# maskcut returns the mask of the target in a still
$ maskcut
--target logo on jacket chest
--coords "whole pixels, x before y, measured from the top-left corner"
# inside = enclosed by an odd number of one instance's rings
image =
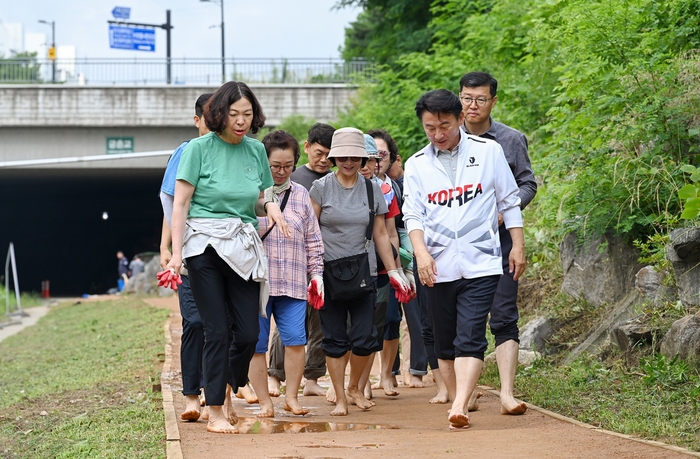
[[[433,193],[428,193],[428,204],[452,207],[453,202],[456,201],[460,207],[473,199],[478,195],[483,193],[482,187],[480,183],[477,184],[469,184],[448,189],[444,189]]]

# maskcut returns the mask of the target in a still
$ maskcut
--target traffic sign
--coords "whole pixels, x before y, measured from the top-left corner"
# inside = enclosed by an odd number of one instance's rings
[[[144,51],[155,51],[155,29],[134,28],[125,26],[110,24],[109,29],[110,48]]]
[[[134,137],[106,137],[106,154],[113,154],[134,153]]]
[[[112,14],[115,19],[129,19],[130,15],[130,7],[121,7],[117,6],[112,10]]]
[[[54,47],[49,47],[48,50],[48,59],[52,61],[56,60],[56,48]]]

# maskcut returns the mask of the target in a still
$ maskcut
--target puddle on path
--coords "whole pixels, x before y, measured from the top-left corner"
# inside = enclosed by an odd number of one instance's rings
[[[385,429],[397,429],[398,427],[387,425],[364,424],[358,423],[327,422],[295,421],[286,421],[270,419],[246,418],[240,418],[236,426],[240,434],[269,434],[292,433],[312,433],[346,431],[374,430]]]

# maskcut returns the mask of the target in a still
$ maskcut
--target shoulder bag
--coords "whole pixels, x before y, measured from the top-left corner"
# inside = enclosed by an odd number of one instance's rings
[[[356,298],[373,291],[372,281],[367,249],[372,238],[375,214],[374,207],[374,198],[371,180],[365,179],[369,208],[369,221],[365,236],[365,252],[331,261],[324,262],[324,269],[323,278],[327,296],[332,300],[348,300]]]

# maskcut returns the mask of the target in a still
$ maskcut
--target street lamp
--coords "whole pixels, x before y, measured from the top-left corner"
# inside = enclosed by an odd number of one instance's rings
[[[224,17],[224,0],[199,0],[202,2],[220,3],[221,9],[221,53],[222,75],[222,84],[226,82],[225,57],[225,46]]]
[[[55,30],[55,21],[51,21],[39,20],[38,22],[43,24],[50,25],[52,29],[52,43],[51,48],[49,51],[49,57],[52,61],[52,83],[56,84],[56,53]]]

